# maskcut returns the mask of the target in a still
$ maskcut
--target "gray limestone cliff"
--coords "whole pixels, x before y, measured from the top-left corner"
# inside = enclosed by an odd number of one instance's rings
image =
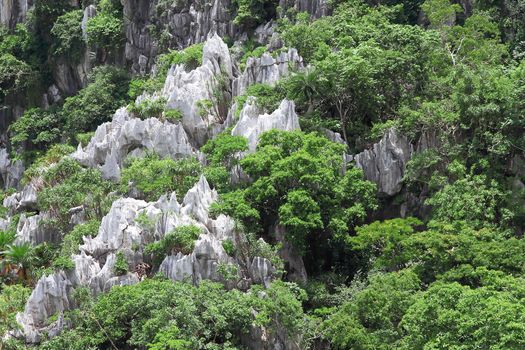
[[[98,127],[93,137],[87,146],[83,148],[79,145],[78,150],[71,156],[83,165],[100,169],[105,178],[116,180],[120,178],[120,169],[127,156],[140,156],[147,150],[152,151],[163,157],[171,157],[175,159],[193,155],[197,152],[190,143],[188,137],[181,124],[172,124],[168,122],[162,122],[156,118],[150,118],[143,120],[131,116],[126,108],[121,108],[115,114],[112,121],[103,124]]]
[[[366,150],[354,156],[356,166],[362,169],[366,179],[376,183],[380,195],[389,196],[393,196],[401,191],[403,183],[403,178],[407,163],[410,159],[414,151],[413,147],[408,139],[393,129],[389,129],[378,143],[374,144],[371,149]]]
[[[33,4],[33,0],[0,0],[0,25],[4,26],[8,28],[13,28],[19,23],[24,22],[27,16],[27,13]]]

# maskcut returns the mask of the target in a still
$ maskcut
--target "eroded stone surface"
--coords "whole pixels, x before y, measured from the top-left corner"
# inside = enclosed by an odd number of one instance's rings
[[[279,80],[289,74],[291,70],[299,70],[304,68],[302,57],[298,55],[297,50],[291,47],[287,52],[282,52],[275,58],[269,53],[265,53],[259,58],[250,57],[247,61],[245,70],[239,77],[234,80],[232,89],[234,96],[242,95],[250,85],[257,84],[264,84],[273,85]]]
[[[112,286],[139,283],[139,275],[133,272],[135,266],[149,259],[144,253],[144,249],[147,244],[160,239],[181,225],[194,225],[200,228],[202,232],[195,244],[193,252],[187,255],[180,253],[166,257],[160,267],[159,271],[175,281],[187,279],[197,284],[204,279],[224,281],[218,270],[220,264],[233,264],[239,267],[239,263],[224,250],[222,243],[226,238],[235,242],[235,224],[231,218],[221,215],[215,219],[209,216],[210,205],[217,199],[217,192],[211,189],[205,178],[201,177],[197,184],[189,190],[180,205],[174,192],[169,197],[163,196],[156,202],[147,202],[131,198],[122,198],[115,201],[110,211],[103,219],[97,237],[84,237],[84,243],[79,247],[80,253],[71,256],[75,266],[73,270],[65,272],[60,271],[39,280],[22,313],[17,316],[27,342],[39,342],[44,331],[50,330],[45,321],[52,315],[59,314],[75,306],[72,300],[72,292],[75,287],[82,286],[88,287],[96,295],[109,290]],[[266,259],[254,258],[246,273],[239,276],[239,280],[268,284],[272,277],[273,269]],[[121,276],[116,275],[114,270],[116,256],[119,252],[123,254],[131,271]]]
[[[248,99],[240,114],[239,120],[232,131],[232,135],[242,136],[248,139],[249,151],[254,152],[257,145],[259,137],[263,132],[275,129],[287,131],[300,130],[298,117],[295,111],[295,105],[293,101],[283,100],[278,108],[270,114],[260,114],[260,110],[256,105],[254,99]]]
[[[356,166],[362,169],[366,179],[376,183],[380,194],[388,196],[393,196],[401,191],[407,162],[409,161],[414,151],[412,146],[408,140],[393,129],[389,129],[380,141],[372,146],[373,147],[354,156]]]
[[[112,121],[105,123],[98,127],[92,139],[84,149],[80,146],[71,156],[83,165],[101,169],[104,178],[118,180],[120,176],[120,170],[123,162],[130,152],[144,149],[155,152],[162,157],[169,157],[176,159],[196,154],[196,150],[191,146],[186,133],[181,125],[167,122],[162,122],[156,118],[150,118],[143,120],[131,116],[125,107],[116,112]]]
[[[6,189],[13,188],[18,188],[25,169],[22,160],[16,160],[14,161],[9,158],[9,155],[6,148],[0,148],[0,188]]]
[[[227,82],[226,86],[233,77],[232,66],[230,54],[227,46],[217,34],[209,37],[204,46],[203,51],[203,62],[201,66],[193,70],[188,72],[183,65],[178,65],[171,68],[168,74],[162,93],[168,101],[168,107],[181,111],[183,116],[182,123],[187,133],[195,144],[199,145],[203,145],[210,135],[210,129],[213,125],[221,122],[220,116],[214,115],[203,115],[199,103],[205,100],[213,100],[212,96],[214,87],[218,84],[218,76],[221,75]],[[222,91],[228,104],[231,97],[231,93],[227,91]],[[219,111],[224,119],[226,118],[227,110]]]

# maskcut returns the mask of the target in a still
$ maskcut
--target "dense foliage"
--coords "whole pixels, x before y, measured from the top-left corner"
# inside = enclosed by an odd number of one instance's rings
[[[169,194],[174,191],[179,199],[182,200],[187,192],[197,181],[202,171],[200,163],[195,158],[188,158],[177,160],[173,160],[169,158],[161,159],[157,154],[150,154],[143,158],[139,158],[131,159],[128,166],[122,171],[121,181],[125,190],[130,187],[135,188],[139,191],[141,196],[150,201],[154,201],[164,194]]]
[[[226,11],[233,19],[230,29],[243,35],[222,39],[230,45],[234,78],[246,69],[247,59],[268,53],[275,57],[295,47],[304,61],[304,69],[291,68],[281,81],[243,86],[241,96],[232,96],[235,84],[245,84],[219,73],[209,96],[191,106],[209,127],[211,137],[194,157],[176,159],[138,150],[121,163],[120,181],[105,181],[99,169],[86,167],[69,157],[79,143],[86,146],[97,126],[110,120],[117,109],[126,106],[131,118],[156,118],[167,125],[184,121],[183,109],[171,109],[162,89],[169,69],[180,64],[188,74],[203,63],[203,42],[182,48],[171,26],[186,4],[175,0],[159,0],[151,7],[150,22],[145,30],[154,42],[151,76],[138,76],[136,67],[127,67],[126,28],[134,19],[124,18],[123,2],[115,0],[72,2],[65,0],[36,0],[27,20],[10,29],[0,27],[0,103],[21,113],[17,118],[0,110],[9,125],[6,143],[11,157],[25,161],[23,185],[31,184],[36,193],[36,203],[12,206],[14,188],[0,194],[6,208],[0,205],[0,336],[17,327],[15,319],[40,276],[76,268],[71,256],[78,253],[84,238],[98,235],[102,219],[116,198],[128,196],[152,202],[174,191],[179,201],[203,175],[220,198],[210,206],[212,218],[224,213],[235,219],[234,236],[220,242],[229,258],[241,261],[240,269],[249,269],[253,257],[267,258],[274,268],[272,284],[232,287],[240,271],[232,264],[216,264],[224,283],[176,283],[154,276],[166,255],[191,254],[204,229],[186,222],[143,246],[144,260],[154,265],[139,284],[117,287],[93,297],[87,288],[77,287],[70,301],[79,307],[64,313],[66,330],[34,347],[44,349],[245,349],[251,331],[295,343],[300,349],[525,349],[525,184],[525,1],[369,0],[329,0],[327,9],[307,8],[317,13],[296,12],[302,5],[288,1],[234,0]],[[395,196],[377,195],[377,188],[354,163],[351,155],[372,148],[371,157],[381,158],[376,142],[390,129],[407,138],[411,154],[402,175],[402,189]],[[260,135],[256,149],[249,149],[248,140],[217,124],[234,125],[247,102],[263,113],[272,113],[284,98],[294,101],[302,131],[271,130]],[[46,213],[42,228],[52,228],[59,241],[33,245],[16,240],[19,219]],[[58,67],[74,74],[81,63],[90,63],[90,78],[55,99],[41,97],[56,81]],[[113,273],[120,278],[134,271],[124,252],[116,252]],[[146,232],[156,225],[143,213],[134,222]],[[381,161],[388,170],[398,167],[389,162],[399,156],[391,148]],[[83,8],[95,4],[97,13],[82,26]],[[6,338],[0,349],[23,349],[25,345]],[[219,11],[200,2],[190,11]],[[275,34],[265,39],[269,27],[255,29],[271,20]],[[82,213],[81,223],[74,226],[74,213]],[[247,71],[259,82],[258,72]],[[52,315],[46,324],[60,317]]]
[[[174,283],[170,281],[151,279],[133,286],[116,287],[94,302],[87,296],[85,290],[77,290],[77,296],[82,302],[80,309],[72,312],[67,316],[79,326],[41,345],[41,349],[76,349],[141,347],[151,349],[241,349],[241,336],[247,334],[252,324],[267,325],[273,320],[278,321],[284,332],[292,335],[297,330],[295,327],[303,316],[300,302],[302,295],[296,294],[297,286],[277,281],[268,289],[255,288],[246,294],[236,290],[226,291],[222,285],[205,281],[198,288],[186,283]]]

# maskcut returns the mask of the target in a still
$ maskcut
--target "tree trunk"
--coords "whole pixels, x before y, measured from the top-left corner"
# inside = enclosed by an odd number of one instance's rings
[[[347,126],[346,119],[346,114],[344,110],[343,109],[343,102],[339,100],[339,101],[336,102],[336,107],[339,114],[343,136],[343,138],[346,144],[348,145],[348,141],[346,127]]]

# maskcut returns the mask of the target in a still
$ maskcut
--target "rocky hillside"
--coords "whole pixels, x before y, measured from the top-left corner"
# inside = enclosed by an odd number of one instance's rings
[[[521,349],[525,347],[524,243],[525,193],[524,151],[525,85],[525,3],[434,0],[365,1],[241,0],[188,1],[170,0],[0,0],[0,327],[1,349],[479,349]]]

